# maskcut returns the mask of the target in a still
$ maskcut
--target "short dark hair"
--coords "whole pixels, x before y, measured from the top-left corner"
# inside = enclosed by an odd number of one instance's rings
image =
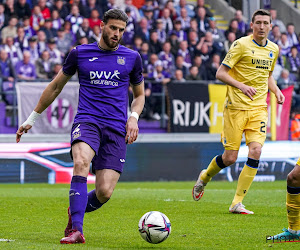
[[[272,20],[271,15],[269,11],[264,9],[259,9],[255,11],[252,16],[252,23],[253,23],[255,18],[257,15],[268,16],[270,17],[270,24]]]
[[[125,12],[119,9],[111,9],[109,10],[104,13],[103,21],[106,25],[109,19],[114,19],[124,21],[127,25],[128,19],[128,17]]]

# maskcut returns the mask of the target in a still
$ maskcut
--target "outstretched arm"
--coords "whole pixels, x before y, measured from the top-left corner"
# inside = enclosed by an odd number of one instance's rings
[[[272,75],[272,72],[270,72],[268,80],[268,86],[269,90],[271,90],[275,95],[277,99],[277,103],[279,104],[283,104],[285,100],[285,96],[283,95],[281,91],[276,84],[276,83]]]
[[[136,85],[132,85],[133,95],[134,98],[131,105],[131,115],[128,120],[126,124],[126,135],[125,140],[129,143],[127,144],[131,144],[137,139],[138,133],[138,119],[143,109],[145,101],[144,84],[144,82],[140,83],[142,84]]]
[[[56,77],[50,82],[43,92],[39,100],[39,101],[31,115],[28,118],[20,127],[16,133],[16,142],[18,143],[20,140],[24,132],[27,133],[34,123],[37,117],[51,104],[60,93],[65,85],[71,77],[64,74],[62,70],[60,70],[60,71]]]
[[[239,89],[252,100],[253,100],[253,97],[256,93],[256,89],[250,86],[244,84],[238,81],[231,77],[228,73],[230,69],[229,67],[222,65],[221,65],[218,70],[216,74],[216,78],[224,83],[237,88]]]

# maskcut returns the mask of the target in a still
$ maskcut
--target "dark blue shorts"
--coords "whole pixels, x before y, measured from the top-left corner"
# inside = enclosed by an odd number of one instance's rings
[[[112,169],[118,172],[122,173],[125,161],[126,153],[126,148],[125,135],[122,134],[108,126],[103,126],[98,124],[81,122],[81,123],[74,123],[71,132],[71,145],[77,142],[82,141],[86,143],[95,151],[95,155],[92,161],[92,165],[93,171],[97,170],[106,169]]]

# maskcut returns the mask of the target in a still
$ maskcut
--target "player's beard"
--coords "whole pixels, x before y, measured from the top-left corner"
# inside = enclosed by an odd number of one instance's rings
[[[117,47],[120,42],[120,39],[116,42],[110,40],[110,39],[106,32],[103,31],[103,35],[102,33],[103,39],[104,41],[107,46],[112,49],[116,47]]]

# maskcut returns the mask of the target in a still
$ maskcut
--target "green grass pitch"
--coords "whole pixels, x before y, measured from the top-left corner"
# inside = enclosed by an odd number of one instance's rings
[[[254,182],[244,202],[247,208],[254,211],[255,215],[243,215],[229,214],[228,209],[235,192],[236,183],[212,181],[207,187],[202,200],[198,202],[192,200],[192,188],[195,182],[120,182],[117,186],[111,200],[100,209],[92,213],[86,214],[84,222],[84,234],[86,238],[86,245],[60,245],[59,241],[63,236],[63,232],[67,222],[67,214],[69,185],[27,184],[0,184],[0,249],[139,249],[269,249],[300,249],[300,243],[266,243],[265,236],[279,233],[283,227],[287,227],[286,208],[285,209],[286,181],[281,181],[262,183]],[[143,214],[153,210],[161,211],[166,214],[171,221],[172,231],[168,239],[164,242],[156,245],[148,243],[141,238],[138,231],[138,221]],[[88,185],[89,190],[93,189],[93,185]]]

